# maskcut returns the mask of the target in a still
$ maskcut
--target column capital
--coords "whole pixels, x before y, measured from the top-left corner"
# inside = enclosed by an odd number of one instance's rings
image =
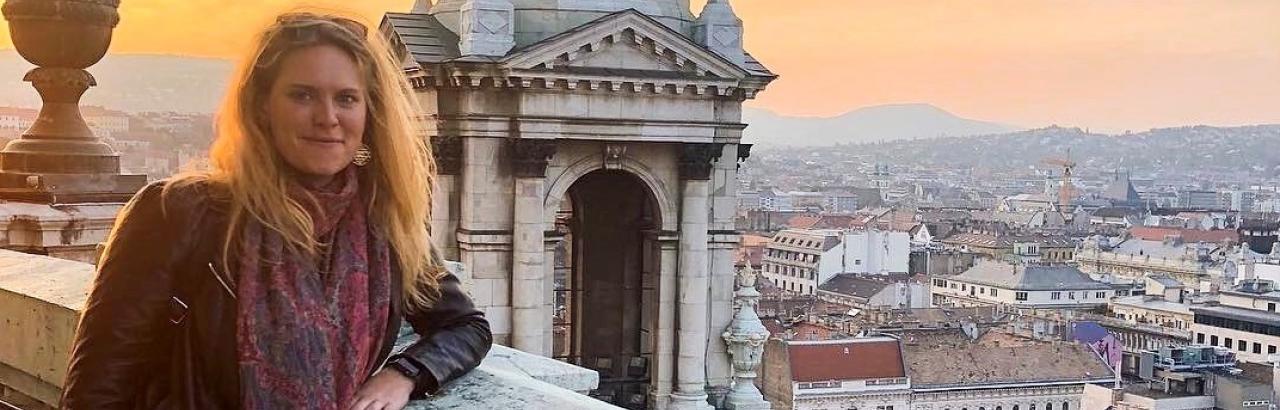
[[[712,168],[711,163],[721,157],[724,144],[720,143],[682,143],[681,148],[679,162],[679,169],[681,180],[710,180]]]
[[[544,178],[548,164],[556,149],[556,144],[555,140],[539,139],[510,139],[508,143],[508,152],[512,167],[513,173],[516,177],[535,178]]]
[[[437,173],[443,175],[461,175],[463,147],[461,137],[455,136],[437,136],[430,138],[432,152],[437,168]]]
[[[737,144],[737,161],[742,162],[749,158],[751,154],[751,149],[753,148],[753,144]]]

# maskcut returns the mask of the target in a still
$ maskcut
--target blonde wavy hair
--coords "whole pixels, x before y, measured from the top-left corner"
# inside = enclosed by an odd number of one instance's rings
[[[177,184],[206,180],[226,187],[231,199],[230,221],[223,238],[223,259],[227,257],[247,217],[279,233],[291,249],[316,256],[320,245],[313,236],[313,221],[300,203],[286,194],[290,170],[269,137],[269,130],[261,111],[285,57],[295,50],[328,44],[345,51],[355,60],[364,77],[368,105],[365,139],[374,160],[361,169],[364,183],[372,183],[369,211],[372,224],[388,239],[403,273],[404,300],[410,308],[428,307],[438,294],[439,280],[444,266],[433,250],[428,231],[435,166],[429,149],[415,117],[418,112],[413,93],[386,41],[376,32],[369,36],[366,26],[341,16],[312,13],[284,13],[258,36],[254,52],[240,64],[216,121],[216,138],[210,151],[208,168],[174,178]]]

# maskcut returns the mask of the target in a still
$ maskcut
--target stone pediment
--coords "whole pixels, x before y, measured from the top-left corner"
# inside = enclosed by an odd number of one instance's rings
[[[580,27],[512,52],[501,61],[504,68],[518,71],[522,70],[621,74],[644,77],[646,73],[666,77],[674,75],[696,78],[738,80],[750,76],[746,70],[695,43],[687,37],[674,31],[657,21],[634,10],[626,10],[603,17]]]

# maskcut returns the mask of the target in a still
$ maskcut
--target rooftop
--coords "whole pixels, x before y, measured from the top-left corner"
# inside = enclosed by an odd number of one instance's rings
[[[991,346],[973,343],[953,348],[939,348],[925,344],[904,345],[907,369],[915,388],[970,387],[999,384],[1032,383],[1083,382],[1109,379],[1113,374],[1106,364],[1088,347],[1082,344],[1056,342],[1026,344],[1018,346]]]
[[[866,299],[871,298],[893,283],[907,281],[910,275],[861,275],[853,273],[842,273],[833,277],[819,286],[820,290]]]
[[[902,354],[897,340],[889,337],[851,339],[828,341],[787,341],[787,349],[793,381],[806,382],[840,380],[853,380],[904,377],[906,372],[903,366]]]
[[[1276,326],[1280,326],[1280,313],[1229,306],[1217,305],[1219,306],[1204,306],[1192,307],[1191,310],[1197,315],[1205,314],[1218,317],[1272,325]]]
[[[1172,302],[1159,298],[1148,296],[1140,295],[1138,296],[1130,296],[1113,299],[1112,303],[1116,305],[1127,306],[1180,314],[1192,314],[1191,307],[1187,304]]]
[[[1075,267],[1052,265],[1015,265],[1003,262],[987,260],[980,260],[975,266],[958,275],[945,278],[949,280],[1016,290],[1103,290],[1112,289],[1108,285],[1095,281]]]

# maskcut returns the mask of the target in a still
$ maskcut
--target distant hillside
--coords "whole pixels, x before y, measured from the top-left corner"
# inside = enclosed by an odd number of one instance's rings
[[[1106,135],[1087,132],[1078,128],[1052,127],[1011,133],[961,138],[937,138],[922,140],[843,145],[836,147],[812,148],[782,148],[769,150],[770,154],[785,157],[832,155],[841,157],[862,156],[878,162],[893,164],[956,168],[1025,169],[1030,166],[1043,166],[1040,161],[1047,157],[1063,157],[1069,151],[1082,170],[1107,170],[1122,167],[1153,175],[1190,170],[1261,175],[1280,175],[1280,129],[1280,125],[1258,125],[1254,126],[1226,127],[1199,126],[1155,129],[1143,132],[1119,135]]]
[[[962,118],[929,104],[894,104],[861,108],[836,117],[797,117],[783,116],[764,110],[744,108],[743,119],[748,124],[744,140],[764,146],[810,146],[887,141],[924,138],[966,136],[1010,132],[1021,128],[1001,124]]]
[[[170,111],[200,113],[212,113],[221,101],[233,64],[226,60],[171,56],[137,55],[109,55],[98,64],[89,69],[100,85],[92,88],[84,95],[83,104],[98,105],[129,112],[158,111]],[[0,57],[0,106],[39,107],[40,97],[29,84],[22,81],[23,75],[33,67],[12,50],[2,50]]]

